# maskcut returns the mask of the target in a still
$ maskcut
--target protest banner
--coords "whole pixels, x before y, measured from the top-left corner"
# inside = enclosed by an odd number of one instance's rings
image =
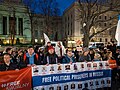
[[[35,67],[32,68],[33,89],[36,90],[36,89],[39,90],[79,90],[77,89],[81,90],[85,88],[90,89],[92,88],[93,89],[108,87],[111,87],[111,69],[106,66],[106,63],[108,62],[102,61],[104,62],[100,61],[101,62],[87,62],[68,64],[58,64],[60,65],[55,64],[46,66],[44,66],[47,70],[45,71],[50,71],[50,68],[47,68],[52,66],[51,70],[52,69],[54,69],[55,72],[53,73],[39,74],[39,72],[42,72],[40,68],[38,71],[38,74],[36,75],[34,71],[36,67]],[[82,63],[84,67],[81,67]],[[61,69],[59,69],[55,67],[59,67]],[[37,66],[37,67],[41,67],[42,66]],[[57,70],[61,70],[60,72]],[[84,69],[81,69],[82,68]]]
[[[27,67],[27,68],[19,70],[15,70],[9,71],[0,72],[0,90],[31,90],[31,80],[32,78],[31,67]]]

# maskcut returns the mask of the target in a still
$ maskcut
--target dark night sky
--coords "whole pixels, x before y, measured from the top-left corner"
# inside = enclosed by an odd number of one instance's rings
[[[56,0],[57,4],[58,2],[58,7],[60,10],[60,16],[63,14],[64,10],[70,6],[75,0]],[[27,6],[27,2],[29,2],[29,0],[28,0],[23,0],[24,2],[24,4],[25,2]],[[40,11],[36,8],[35,12],[38,13],[40,13]],[[32,8],[31,5],[30,7]],[[34,5],[32,6],[34,7]],[[36,0],[36,1],[37,1],[38,0]],[[33,8],[33,9],[34,9],[35,8]]]
[[[75,0],[56,0],[59,4],[60,9],[61,13],[62,14],[64,10],[70,6]]]

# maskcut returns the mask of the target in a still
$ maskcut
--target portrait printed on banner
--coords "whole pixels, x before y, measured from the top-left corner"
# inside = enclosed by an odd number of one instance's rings
[[[88,82],[84,83],[84,87],[87,88],[88,88],[88,83],[86,83]]]
[[[85,64],[83,62],[81,65],[80,63],[81,69],[81,71],[84,71],[85,69]]]
[[[98,66],[96,65],[98,64],[93,62],[93,70],[96,70]]]
[[[92,63],[87,63],[87,70],[91,70],[92,68]]]
[[[61,64],[59,65],[57,65],[57,71],[58,73],[62,73],[63,69],[62,67],[63,67]]]
[[[43,88],[42,86],[41,90],[45,90],[44,86]],[[39,90],[39,89],[38,88],[38,90]]]
[[[46,66],[42,66],[41,69],[42,74],[46,74],[47,72],[47,67]]]
[[[66,72],[71,72],[72,70],[71,69],[71,65],[69,64],[64,64],[65,73]]]
[[[108,69],[110,68],[108,62],[105,62],[105,66],[107,70]]]
[[[101,62],[99,62],[99,69],[103,69],[103,63]]]
[[[52,86],[48,88],[50,89],[48,90],[54,90],[54,87]]]
[[[106,81],[107,87],[111,87],[111,78],[109,77],[105,79],[107,80]]]
[[[39,75],[39,67],[35,66],[37,67],[33,67],[33,75]]]
[[[78,83],[78,89],[82,89],[83,88],[82,84],[83,85],[82,83]]]
[[[71,83],[71,89],[75,89],[75,83]]]
[[[73,65],[73,69],[76,73],[78,71],[78,67],[76,63],[74,63]]]
[[[68,85],[66,83],[64,86],[64,90],[68,90]]]
[[[89,89],[94,90],[96,85],[94,84],[94,80],[88,80],[88,84],[89,88],[88,86]]]
[[[89,83],[90,87],[94,86],[92,79]]]
[[[61,90],[61,86],[57,86],[57,90]]]
[[[49,71],[50,73],[54,73],[55,71],[55,67],[52,65],[49,66]]]

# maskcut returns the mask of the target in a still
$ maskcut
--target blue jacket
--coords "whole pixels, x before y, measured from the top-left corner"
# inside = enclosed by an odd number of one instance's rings
[[[74,56],[70,57],[67,55],[66,54],[63,58],[62,63],[66,64],[64,63],[71,63],[69,62],[75,63],[76,61]]]

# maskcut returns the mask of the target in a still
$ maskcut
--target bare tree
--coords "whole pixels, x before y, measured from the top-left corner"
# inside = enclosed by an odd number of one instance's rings
[[[10,15],[9,20],[9,27],[10,39],[11,45],[14,45],[15,38],[16,32],[16,16],[15,18],[16,10],[16,6],[13,4],[17,3],[16,4],[20,3],[15,1],[14,3],[12,0],[12,2],[9,0],[10,1],[4,0],[6,1],[1,0],[0,2],[7,5],[9,14]]]
[[[53,16],[58,16],[60,13],[60,11],[58,7],[58,2],[57,4],[56,0],[39,0],[38,3],[39,3],[38,6],[40,7],[38,7],[41,14],[44,15],[45,23],[45,28],[44,26],[45,30],[44,28],[45,33],[49,35],[53,35],[54,34],[52,33],[57,31],[53,31],[52,27],[54,27],[53,24]]]
[[[51,25],[52,24],[51,21],[52,23],[51,17],[53,16],[57,16],[59,13],[58,14],[59,10],[57,6],[58,5],[56,1],[54,0],[24,0],[24,2],[26,5],[28,9],[27,10],[29,11],[27,11],[29,15],[30,19],[31,27],[31,37],[32,39],[31,40],[32,44],[35,44],[35,36],[34,25],[38,25],[40,24],[35,22],[37,22],[37,20],[33,20],[36,15],[35,14],[37,13],[43,15],[43,17],[45,20],[45,25],[44,29],[45,27],[44,31],[48,33],[46,34],[50,34],[51,33],[52,35],[53,30],[52,32]],[[37,18],[39,18],[38,16]]]
[[[78,8],[79,15],[79,19],[81,22],[82,27],[82,31],[84,35],[83,40],[83,45],[84,47],[88,47],[90,39],[94,36],[107,30],[109,30],[115,27],[116,26],[116,22],[115,25],[113,22],[112,25],[104,28],[100,28],[102,29],[91,34],[90,33],[92,29],[93,31],[93,28],[96,28],[100,25],[97,25],[101,22],[108,22],[112,20],[116,19],[118,14],[116,14],[110,18],[105,20],[99,20],[99,16],[101,16],[101,15],[109,12],[113,12],[114,11],[119,12],[120,6],[120,1],[118,0],[76,0],[78,1],[78,5],[79,9]]]
[[[36,14],[37,4],[38,2],[35,0],[24,0],[24,4],[26,5],[27,11],[28,16],[29,16],[31,28],[31,42],[34,46],[35,42],[35,38],[34,29],[33,30],[34,26],[33,20],[34,16],[35,12]]]

